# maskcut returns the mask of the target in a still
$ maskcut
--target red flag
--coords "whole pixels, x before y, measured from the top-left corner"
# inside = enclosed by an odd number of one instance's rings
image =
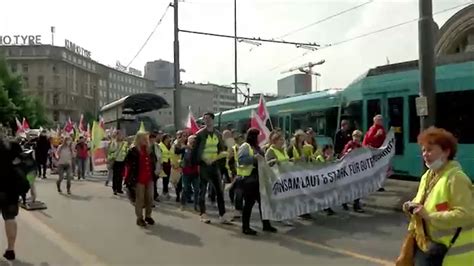
[[[259,103],[257,109],[257,114],[260,119],[263,123],[265,126],[270,117],[270,116],[268,112],[263,94],[260,95]]]
[[[84,124],[83,120],[84,120],[83,114],[81,114],[79,124],[79,128],[78,128],[80,133],[82,134],[87,130],[84,128]]]
[[[270,132],[266,125],[263,122],[254,110],[252,110],[251,117],[251,127],[258,129],[260,132],[258,139],[259,143],[260,147],[261,146],[265,145],[268,141],[269,140]]]
[[[192,134],[196,134],[199,130],[200,129],[191,111],[191,108],[189,108],[188,118],[187,119],[186,128],[191,131]]]
[[[27,118],[23,118],[22,125],[24,131],[28,131],[30,128],[30,127],[26,119]]]
[[[71,134],[73,130],[74,125],[73,124],[70,117],[69,117],[65,125],[64,130],[67,134]]]

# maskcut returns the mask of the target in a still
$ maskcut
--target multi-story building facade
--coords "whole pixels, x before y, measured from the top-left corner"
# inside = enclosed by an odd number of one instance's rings
[[[159,59],[161,60],[151,61],[153,62],[147,62],[145,66],[145,73],[144,77],[149,80],[153,80],[156,87],[174,87],[174,64],[170,62]]]
[[[136,71],[112,68],[99,63],[90,58],[90,52],[84,49],[78,49],[76,45],[66,40],[65,47],[46,45],[34,45],[0,46],[0,54],[4,55],[12,73],[22,76],[25,93],[34,95],[40,99],[44,105],[48,116],[50,120],[59,123],[64,123],[69,117],[77,122],[81,114],[90,113],[96,116],[102,106],[131,94],[152,91],[153,81],[144,78],[130,73]]]
[[[116,69],[99,64],[99,72],[100,76],[98,93],[99,97],[99,106],[101,107],[108,103],[115,101],[124,97],[132,94],[148,92],[152,90],[153,86],[153,82],[139,76],[135,75]]]
[[[211,91],[213,94],[212,110],[208,110],[216,113],[236,108],[235,103],[235,95],[232,87],[225,86],[209,83],[205,84],[201,83],[187,83],[183,85],[188,88],[195,88],[200,90]]]
[[[12,73],[17,74],[22,76],[23,80],[24,91],[30,95],[34,95],[40,99],[46,108],[47,115],[52,121],[61,122],[67,121],[68,116],[75,120],[79,119],[81,113],[89,112],[95,115],[98,110],[97,94],[100,77],[98,73],[98,64],[88,57],[71,51],[63,47],[57,47],[49,45],[29,45],[27,46],[1,46],[0,50],[5,57]]]

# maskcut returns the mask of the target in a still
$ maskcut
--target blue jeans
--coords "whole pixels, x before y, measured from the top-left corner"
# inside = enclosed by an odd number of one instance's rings
[[[181,203],[183,206],[186,205],[186,201],[192,196],[192,192],[194,197],[193,199],[194,205],[196,208],[199,201],[199,191],[200,180],[198,174],[192,175],[185,175],[183,174],[182,178],[183,194],[181,198]]]

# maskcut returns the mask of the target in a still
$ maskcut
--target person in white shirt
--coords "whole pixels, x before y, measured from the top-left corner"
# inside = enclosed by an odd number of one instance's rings
[[[67,193],[71,195],[71,190],[72,168],[73,154],[72,141],[70,137],[65,137],[63,144],[60,145],[56,153],[56,156],[58,160],[58,166],[59,178],[57,182],[57,189],[59,193],[62,193],[61,186],[62,181],[64,178],[64,174],[66,174],[67,184]]]

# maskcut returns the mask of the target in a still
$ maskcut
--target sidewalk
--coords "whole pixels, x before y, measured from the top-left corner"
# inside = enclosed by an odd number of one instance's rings
[[[363,198],[364,205],[373,208],[379,208],[397,211],[402,211],[402,205],[404,202],[412,200],[416,195],[419,186],[419,182],[413,181],[408,181],[392,179],[387,179],[384,186],[385,190],[384,192],[376,192],[367,197]]]

